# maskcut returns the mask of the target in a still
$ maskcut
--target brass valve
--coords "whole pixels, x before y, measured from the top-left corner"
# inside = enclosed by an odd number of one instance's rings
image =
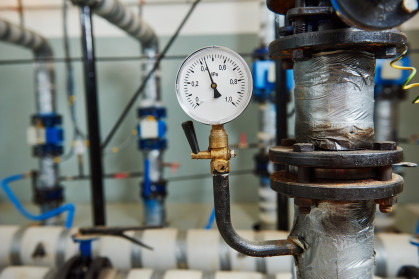
[[[229,173],[230,169],[229,164],[230,159],[236,156],[235,151],[228,149],[228,136],[223,126],[224,125],[212,125],[212,127],[209,138],[209,147],[207,151],[199,151],[199,148],[197,144],[196,137],[192,123],[193,122],[186,122],[182,124],[184,130],[192,149],[191,158],[194,159],[211,159],[211,173]]]

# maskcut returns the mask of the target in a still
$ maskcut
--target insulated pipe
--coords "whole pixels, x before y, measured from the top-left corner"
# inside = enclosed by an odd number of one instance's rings
[[[311,59],[304,61],[294,61],[294,70],[295,88],[294,92],[296,116],[295,129],[297,143],[313,143],[316,148],[334,151],[365,149],[372,148],[374,137],[374,123],[373,119],[374,103],[374,90],[375,58],[373,54],[360,50],[337,50],[313,54]],[[344,201],[340,202],[323,200],[316,202],[316,206],[308,212],[300,211],[296,206],[294,225],[290,235],[303,241],[304,247],[308,247],[304,253],[295,258],[298,271],[298,278],[373,278],[374,268],[374,221],[376,206],[374,200],[358,201]]]
[[[18,45],[30,49],[34,54],[36,61],[35,67],[36,109],[38,115],[52,115],[56,113],[56,104],[54,71],[53,54],[52,48],[44,37],[30,30],[21,27],[4,20],[0,19],[0,40]],[[36,184],[37,189],[42,190],[55,188],[58,184],[59,171],[57,163],[54,160],[54,156],[50,155],[45,155],[40,158],[39,163],[39,171],[38,180]],[[60,202],[51,202],[40,205],[43,213],[59,206]],[[58,216],[47,220],[45,224],[56,224]]]
[[[153,29],[148,25],[136,14],[117,0],[72,0],[73,3],[80,6],[87,6],[91,7],[92,12],[102,17],[118,27],[140,42],[142,47],[142,52],[147,60],[144,64],[143,69],[144,77],[153,68],[156,57],[158,53],[158,39]],[[148,81],[144,92],[144,96],[143,100],[147,100],[148,104],[144,104],[144,106],[151,106],[156,105],[156,102],[160,101],[159,86],[159,78],[155,73]]]
[[[289,272],[292,268],[294,260],[291,256],[259,258],[244,256],[231,248],[224,242],[217,230],[194,230],[180,231],[176,229],[161,229],[139,232],[128,232],[129,236],[133,236],[154,248],[153,252],[149,251],[119,237],[105,236],[94,242],[92,253],[94,257],[105,257],[110,259],[113,267],[119,270],[127,271],[136,267],[150,268],[159,271],[180,268],[196,269],[208,272],[213,272],[220,270],[255,271],[271,275],[281,272]],[[76,229],[68,231],[61,227],[34,227],[0,226],[0,269],[14,265],[57,267],[62,266],[64,262],[79,253],[78,245],[73,242],[70,236]],[[408,265],[417,265],[419,258],[416,247],[408,243],[412,235],[404,234],[379,233],[375,235],[376,267],[376,274],[385,277],[395,277],[401,266]],[[278,231],[239,231],[238,233],[249,239],[257,240],[278,239],[285,238],[289,233]],[[34,253],[37,247],[39,252],[42,245],[44,256]]]
[[[308,215],[306,212],[300,212],[297,207],[294,225],[290,235],[302,239],[306,247],[310,247],[304,253],[295,258],[298,266],[298,278],[373,278],[375,260],[374,243],[374,221],[376,206],[375,201],[371,201],[344,202],[320,201],[317,206],[312,209]]]
[[[89,6],[92,12],[102,17],[118,27],[140,42],[142,47],[142,53],[146,60],[143,64],[142,69],[144,79],[153,68],[158,54],[158,39],[153,29],[148,25],[136,14],[117,0],[72,0],[73,3],[80,6]],[[165,218],[164,197],[159,197],[145,201],[145,215],[144,219],[146,225],[165,225]],[[141,107],[160,107],[160,78],[156,70],[146,84],[141,104]],[[157,175],[156,176],[161,177],[163,172],[162,166],[163,162],[162,156],[163,150],[157,149],[152,151],[144,150],[144,160],[152,162],[150,171]],[[157,183],[162,180],[152,180],[151,183]]]
[[[178,278],[187,279],[288,279],[292,277],[291,273],[281,273],[269,276],[260,273],[254,272],[227,271],[207,272],[199,270],[189,270],[175,269],[164,271],[163,272],[150,269],[140,269],[138,268],[127,271],[123,271],[113,268],[104,268],[96,275],[95,279],[180,279]],[[57,279],[57,271],[46,267],[20,266],[7,267],[3,272],[0,273],[0,279]]]
[[[256,257],[267,257],[287,255],[298,255],[302,253],[303,249],[292,241],[288,240],[251,241],[245,239],[237,234],[232,225],[230,215],[230,203],[229,180],[229,174],[214,174],[213,177],[214,204],[216,221],[219,232],[228,245],[239,252],[246,255]]]
[[[374,106],[374,92],[375,58],[373,54],[359,50],[338,50],[313,54],[312,58],[306,61],[294,61],[294,73],[295,87],[294,94],[296,115],[295,126],[296,139],[298,143],[313,143],[317,148],[336,151],[343,150],[371,149],[374,141],[374,122],[373,118]]]
[[[140,41],[143,47],[151,46],[157,43],[157,39],[153,29],[148,26],[141,18],[132,11],[117,0],[72,0],[73,4],[77,5],[82,6],[86,5],[91,7],[93,12],[107,20],[113,24],[117,26],[129,34],[133,37]]]

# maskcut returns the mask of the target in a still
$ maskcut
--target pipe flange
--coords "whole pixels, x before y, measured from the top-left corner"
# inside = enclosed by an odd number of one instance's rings
[[[269,158],[272,162],[277,164],[299,166],[306,167],[332,169],[363,168],[389,166],[403,161],[403,150],[400,146],[393,150],[366,150],[344,151],[323,151],[301,152],[297,152],[293,150],[293,146],[276,146],[269,149]]]
[[[295,7],[295,0],[267,0],[267,7],[273,12],[279,14],[284,14],[290,9]]]
[[[311,58],[311,53],[330,50],[345,49],[361,49],[375,54],[377,58],[389,58],[393,57],[404,48],[407,41],[406,36],[401,32],[396,30],[376,31],[366,31],[354,28],[346,28],[344,29],[338,29],[301,33],[283,37],[272,42],[269,46],[269,53],[272,59],[287,59],[302,60]]]
[[[323,179],[315,180],[309,183],[304,183],[298,182],[298,177],[289,173],[286,171],[279,171],[271,175],[271,186],[274,191],[291,197],[306,198],[318,200],[345,201],[372,200],[387,199],[385,198],[393,197],[402,192],[404,183],[402,177],[396,174],[392,174],[392,178],[387,181],[379,181],[374,179],[356,180],[343,181],[341,180],[329,180]]]

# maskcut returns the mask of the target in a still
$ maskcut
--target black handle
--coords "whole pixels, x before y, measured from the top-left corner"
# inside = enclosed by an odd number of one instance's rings
[[[196,135],[193,123],[192,121],[187,121],[182,123],[182,127],[183,129],[190,146],[192,151],[194,154],[198,154],[200,151]]]

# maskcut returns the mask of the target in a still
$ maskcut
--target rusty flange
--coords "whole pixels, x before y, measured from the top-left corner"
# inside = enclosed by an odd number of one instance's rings
[[[318,168],[342,169],[347,168],[362,168],[386,166],[390,166],[403,160],[403,149],[397,146],[396,150],[367,150],[345,151],[324,151],[302,152],[294,151],[292,146],[276,146],[269,149],[269,158],[272,162],[277,164],[298,166]]]
[[[330,50],[347,49],[361,49],[370,52],[375,53],[377,58],[387,58],[394,57],[397,53],[396,49],[400,51],[404,49],[407,39],[404,34],[397,30],[375,31],[366,31],[354,28],[347,28],[345,29],[336,29],[312,32],[307,32],[286,36],[273,41],[269,46],[269,54],[274,59],[310,59],[310,53]],[[300,50],[304,52],[303,58],[300,53],[295,53],[294,50]]]
[[[311,181],[310,183],[302,183],[297,181],[298,177],[285,171],[279,171],[271,175],[271,186],[273,190],[285,195],[293,197],[306,198],[318,200],[352,201],[363,200],[378,200],[393,197],[402,192],[404,183],[402,177],[394,173],[390,181],[379,181],[374,179],[356,180],[345,181],[339,180],[328,180],[324,179]]]

